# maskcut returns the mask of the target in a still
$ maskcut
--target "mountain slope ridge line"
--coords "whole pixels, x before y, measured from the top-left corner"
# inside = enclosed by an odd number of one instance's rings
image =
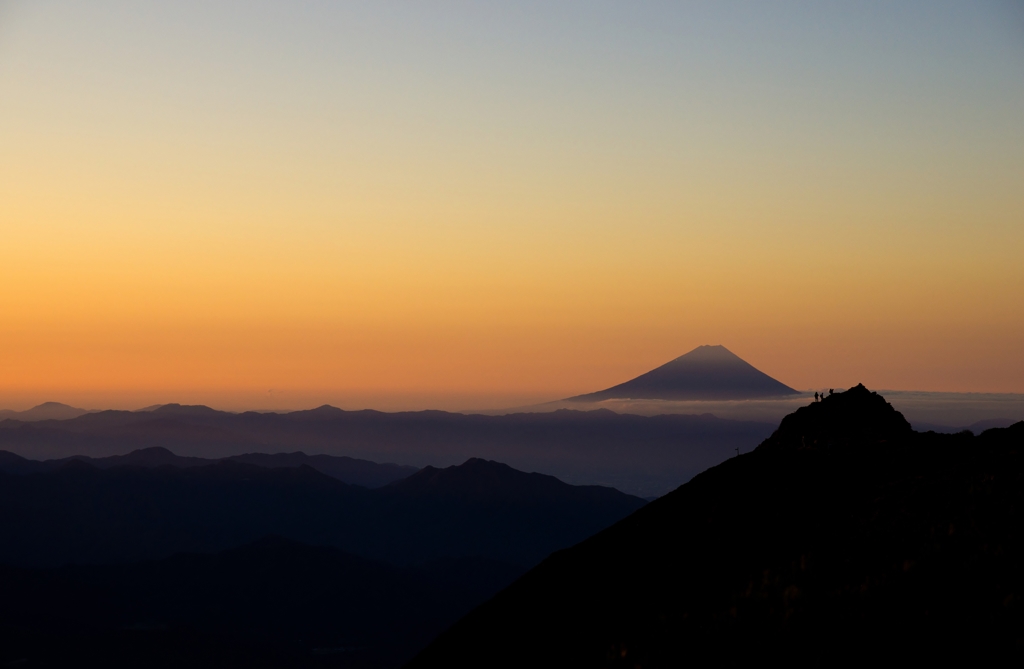
[[[977,658],[1005,656],[1024,645],[1024,528],[1024,421],[974,434],[917,433],[885,399],[860,385],[794,411],[755,451],[733,457],[576,546],[557,552],[440,636],[408,666],[448,668],[542,666],[673,667],[688,663],[726,665],[775,660],[815,667],[838,658],[898,657],[936,659],[964,654]]]

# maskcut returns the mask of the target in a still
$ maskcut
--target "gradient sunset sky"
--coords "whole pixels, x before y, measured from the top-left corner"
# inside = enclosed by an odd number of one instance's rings
[[[205,403],[225,409],[310,407],[327,402],[348,408],[485,408],[557,399],[614,385],[703,344],[720,344],[790,386],[1024,392],[1024,10],[1020,2],[221,2],[0,2],[0,408],[24,408],[48,399],[92,407],[136,408],[159,402]]]

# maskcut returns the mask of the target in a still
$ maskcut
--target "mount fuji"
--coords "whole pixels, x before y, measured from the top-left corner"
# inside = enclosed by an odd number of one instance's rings
[[[593,402],[615,399],[649,400],[739,400],[773,398],[800,394],[799,392],[765,374],[720,345],[704,345],[636,378],[601,391],[572,397],[566,401]]]

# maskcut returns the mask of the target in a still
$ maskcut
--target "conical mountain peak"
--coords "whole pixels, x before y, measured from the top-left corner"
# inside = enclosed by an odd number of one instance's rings
[[[23,421],[58,420],[72,419],[91,412],[84,409],[77,408],[58,402],[49,401],[38,405],[24,411],[0,411],[0,420],[11,418]]]
[[[46,401],[34,407],[28,411],[47,410],[73,409],[75,408],[63,403],[51,401]]]
[[[742,360],[738,356],[723,345],[719,344],[708,344],[698,346],[687,353],[675,359],[689,358],[714,357],[724,359]]]
[[[766,398],[798,394],[795,390],[761,372],[721,345],[703,345],[653,370],[626,382],[599,392],[568,398],[574,401],[599,401],[613,399],[699,400],[733,400]]]

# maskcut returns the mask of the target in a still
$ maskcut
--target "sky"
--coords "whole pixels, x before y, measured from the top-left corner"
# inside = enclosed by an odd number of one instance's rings
[[[0,2],[0,407],[23,409],[48,399],[91,408],[134,408],[161,402],[203,403],[226,409],[287,409],[330,403],[347,408],[498,408],[556,399],[618,384],[703,344],[720,344],[793,388],[851,387],[974,392],[1024,392],[1024,4],[1017,2],[305,2],[61,2]]]

